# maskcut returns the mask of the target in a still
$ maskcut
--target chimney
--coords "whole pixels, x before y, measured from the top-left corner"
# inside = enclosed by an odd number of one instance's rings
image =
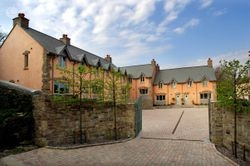
[[[105,60],[111,63],[112,63],[112,57],[110,55],[106,55]]]
[[[60,42],[61,40],[64,44],[69,45],[70,45],[70,38],[68,38],[67,34],[63,34],[62,38],[60,38]]]
[[[29,26],[29,21],[26,17],[25,19],[25,14],[24,13],[20,13],[19,12],[18,17],[14,18],[13,21],[13,27],[17,24],[23,28],[28,28]]]
[[[154,58],[153,60],[152,58],[151,63],[153,66],[156,66],[156,62]]]
[[[156,66],[156,70],[157,72],[160,71],[160,67],[158,63]]]
[[[211,68],[213,68],[213,63],[211,59],[209,58],[207,62],[207,66]]]

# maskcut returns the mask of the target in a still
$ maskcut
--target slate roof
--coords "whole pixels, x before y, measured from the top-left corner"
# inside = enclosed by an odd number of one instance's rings
[[[151,64],[144,64],[146,65],[141,65],[129,66],[121,67],[119,68],[122,73],[125,73],[126,71],[127,75],[130,75],[132,79],[133,78],[138,78],[142,75],[144,75],[146,77],[152,77],[153,72],[153,68]]]
[[[38,31],[31,28],[23,28],[26,32],[40,44],[50,53],[57,55],[65,56],[65,51],[67,56],[68,54],[69,56],[69,58],[74,61],[87,63],[89,65],[97,67],[97,66],[101,66],[105,69],[107,70],[111,67],[117,68],[116,67],[116,66],[103,58],[84,50],[79,48],[72,45],[67,45],[65,44],[61,41],[55,38],[43,33]]]
[[[193,80],[191,81],[197,82],[205,80],[205,79],[211,81],[216,81],[215,72],[214,74],[214,69],[207,66],[195,66],[193,67],[188,67],[178,68],[172,69],[160,70],[157,74],[154,81],[154,85],[158,84],[161,80],[164,84],[172,83],[170,82],[175,81],[178,83],[183,83],[188,81],[189,80]]]

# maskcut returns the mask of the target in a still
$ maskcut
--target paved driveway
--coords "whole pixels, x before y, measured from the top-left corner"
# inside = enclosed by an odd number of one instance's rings
[[[93,165],[139,165],[137,166],[146,165],[179,165],[193,165],[201,165],[226,166],[235,165],[234,163],[217,152],[212,144],[208,142],[208,133],[207,110],[206,108],[196,109],[176,109],[154,110],[147,110],[143,111],[143,130],[140,137],[124,143],[122,143],[90,147],[71,150],[61,150],[42,148],[16,155],[9,156],[2,159],[1,160],[0,164],[13,165],[47,166],[47,165],[51,166],[58,165],[62,166]],[[178,126],[173,135],[172,133],[183,111],[184,112]]]
[[[142,137],[163,138],[176,139],[195,140],[208,141],[209,136],[208,127],[208,108],[187,108],[183,109],[179,108],[177,109],[169,109],[145,110],[143,113],[143,128]],[[177,125],[178,120],[179,124]]]

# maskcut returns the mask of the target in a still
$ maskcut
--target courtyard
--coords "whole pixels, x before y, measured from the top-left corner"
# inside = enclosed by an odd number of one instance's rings
[[[174,108],[172,109],[165,109],[143,110],[143,124],[142,131],[138,137],[132,140],[120,143],[67,150],[43,148],[15,155],[8,156],[0,159],[0,165],[19,166],[35,166],[39,165],[44,166],[51,166],[58,165],[62,166],[75,165],[137,165],[202,165],[224,166],[237,165],[216,151],[214,145],[209,142],[208,121],[208,108]]]

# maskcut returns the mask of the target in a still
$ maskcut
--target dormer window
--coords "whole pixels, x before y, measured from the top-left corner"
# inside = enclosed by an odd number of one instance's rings
[[[188,80],[187,85],[189,87],[193,86],[192,85],[192,80]]]
[[[66,67],[66,58],[62,56],[59,56],[59,67],[64,68]]]
[[[144,82],[145,80],[145,78],[143,74],[140,79],[141,79],[141,82]]]
[[[164,84],[160,81],[158,84],[158,88],[161,89],[162,89],[163,85]]]
[[[176,88],[176,81],[174,79],[171,83],[171,87],[173,88]]]
[[[203,80],[203,87],[207,87],[208,83],[208,81],[207,80]]]
[[[128,79],[129,83],[132,83],[132,78],[130,76]]]

